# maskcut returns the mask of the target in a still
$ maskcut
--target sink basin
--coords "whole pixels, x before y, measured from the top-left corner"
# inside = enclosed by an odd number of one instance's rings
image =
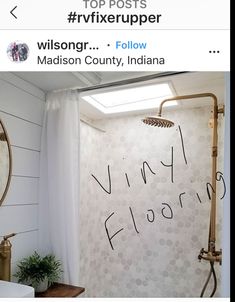
[[[17,283],[4,281],[0,280],[0,298],[4,297],[7,298],[11,298],[16,297],[14,298],[34,297],[34,288],[30,286],[19,284]]]

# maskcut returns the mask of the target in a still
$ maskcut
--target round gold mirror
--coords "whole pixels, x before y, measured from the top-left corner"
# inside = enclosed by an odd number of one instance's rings
[[[1,120],[0,121],[0,207],[5,197],[9,187],[11,177],[12,167],[12,160],[10,144],[6,130]]]

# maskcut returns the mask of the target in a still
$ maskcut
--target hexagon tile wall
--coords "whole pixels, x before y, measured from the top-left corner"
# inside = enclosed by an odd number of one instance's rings
[[[208,262],[199,262],[197,257],[201,248],[206,248],[208,235],[210,203],[206,185],[210,181],[211,169],[211,129],[207,126],[210,115],[210,107],[199,108],[165,112],[165,117],[175,121],[175,127],[168,129],[149,127],[141,122],[142,116],[136,116],[105,120],[98,123],[107,130],[104,134],[82,123],[81,130],[81,198],[80,202],[81,258],[81,283],[86,289],[86,297],[198,297],[209,272]],[[219,147],[218,170],[223,172],[223,124],[219,117]],[[218,203],[217,230],[221,229],[221,202]],[[220,293],[220,266],[216,264],[218,283],[217,298]],[[221,181],[218,185],[218,200],[223,194],[224,188]],[[217,249],[220,249],[220,232],[218,232]]]

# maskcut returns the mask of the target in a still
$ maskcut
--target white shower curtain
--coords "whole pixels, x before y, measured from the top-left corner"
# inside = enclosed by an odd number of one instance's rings
[[[76,93],[71,91],[57,92],[48,94],[46,102],[46,107],[42,135],[41,161],[40,164],[41,169],[39,191],[39,249],[42,254],[53,253],[62,263],[63,274],[60,281],[69,284],[78,285],[79,277],[79,230],[78,228],[79,192],[79,110],[78,97]]]

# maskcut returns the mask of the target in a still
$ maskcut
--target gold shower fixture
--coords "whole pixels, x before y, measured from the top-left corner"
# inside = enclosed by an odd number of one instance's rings
[[[224,105],[222,108],[218,108],[218,103],[217,98],[214,94],[210,93],[203,93],[199,94],[195,94],[179,96],[163,100],[160,105],[159,108],[158,116],[152,117],[147,117],[142,120],[145,124],[153,126],[162,127],[166,127],[168,128],[174,126],[174,122],[161,118],[163,105],[168,102],[179,100],[189,100],[197,98],[204,98],[208,97],[212,99],[213,104],[212,117],[212,121],[210,121],[210,125],[212,129],[212,144],[211,148],[212,166],[212,174],[211,178],[212,186],[211,207],[210,212],[210,224],[209,231],[208,248],[206,251],[202,248],[198,257],[199,260],[203,259],[209,261],[211,266],[211,270],[201,294],[201,298],[202,297],[212,274],[214,278],[214,288],[212,292],[211,297],[213,296],[216,290],[216,277],[214,267],[214,263],[218,261],[221,265],[222,259],[222,251],[216,251],[216,199],[217,195],[216,186],[217,155],[218,151],[218,135],[217,131],[218,121],[218,113],[224,113]]]

